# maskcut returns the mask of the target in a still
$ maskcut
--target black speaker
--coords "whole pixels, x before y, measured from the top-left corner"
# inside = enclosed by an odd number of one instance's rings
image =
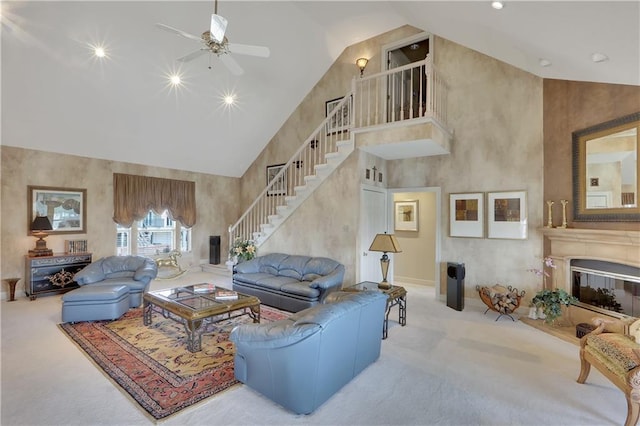
[[[464,310],[464,281],[466,270],[463,263],[453,263],[449,262],[447,265],[447,306],[453,309],[460,311]]]
[[[209,240],[210,248],[209,259],[209,263],[215,265],[220,264],[220,249],[221,241],[220,236],[210,236]]]

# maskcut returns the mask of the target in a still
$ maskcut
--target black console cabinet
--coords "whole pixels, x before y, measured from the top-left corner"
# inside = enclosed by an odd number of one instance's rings
[[[51,294],[65,292],[77,288],[78,284],[73,279],[76,273],[92,262],[92,253],[74,253],[72,254],[55,254],[52,256],[32,257],[26,256],[26,269],[25,292],[33,301],[39,294]]]

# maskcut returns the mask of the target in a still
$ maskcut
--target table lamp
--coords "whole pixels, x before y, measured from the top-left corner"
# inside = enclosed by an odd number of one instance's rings
[[[380,260],[383,279],[378,285],[378,288],[385,290],[391,288],[391,284],[387,280],[390,259],[386,253],[400,253],[402,251],[396,238],[393,234],[383,233],[385,234],[377,234],[368,250],[371,251],[384,252]]]
[[[49,256],[53,255],[52,250],[47,248],[45,239],[48,235],[47,231],[52,230],[52,226],[47,216],[37,216],[33,221],[30,227],[33,236],[38,237],[38,239],[36,242],[36,246],[33,250],[29,250],[29,256],[35,257],[42,256]]]

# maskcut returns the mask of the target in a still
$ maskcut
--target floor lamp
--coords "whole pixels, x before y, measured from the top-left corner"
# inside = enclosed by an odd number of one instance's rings
[[[378,285],[378,288],[386,290],[391,288],[391,284],[387,281],[387,277],[390,260],[387,253],[398,253],[402,252],[395,236],[396,235],[384,233],[385,234],[377,234],[368,250],[371,251],[384,252],[380,260],[383,279]]]

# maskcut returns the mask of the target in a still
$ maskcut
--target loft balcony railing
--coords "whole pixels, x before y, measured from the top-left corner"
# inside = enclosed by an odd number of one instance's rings
[[[237,239],[254,241],[259,246],[264,239],[268,229],[279,225],[282,211],[304,193],[308,182],[316,178],[323,170],[341,145],[348,141],[352,143],[352,134],[355,129],[373,128],[432,119],[447,129],[447,85],[434,65],[431,56],[427,55],[426,59],[352,81],[352,90],[333,109],[323,121],[272,179],[235,224],[229,227],[230,245]]]
[[[424,60],[412,63],[373,75],[354,80],[352,90],[355,94],[354,105],[355,112],[354,119],[354,129],[364,128],[401,122],[421,118],[432,118],[447,128],[447,86],[433,62],[430,54]]]

